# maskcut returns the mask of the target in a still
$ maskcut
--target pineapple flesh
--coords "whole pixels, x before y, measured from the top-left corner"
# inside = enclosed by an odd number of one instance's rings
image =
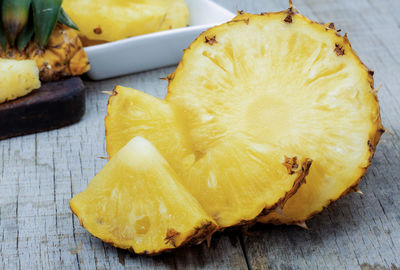
[[[264,163],[264,173],[279,170],[279,157],[297,155],[312,159],[313,163],[305,184],[287,201],[281,213],[274,212],[259,218],[259,221],[290,224],[304,221],[356,186],[370,164],[376,146],[383,131],[381,123],[377,97],[373,87],[372,73],[360,60],[351,47],[347,37],[340,36],[335,29],[314,22],[299,14],[291,7],[288,11],[252,15],[242,12],[231,22],[212,28],[205,32],[188,48],[175,72],[171,75],[166,100],[184,111],[187,118],[187,127],[195,150],[203,155],[192,168],[187,186],[203,206],[225,203],[216,199],[224,194],[245,188],[262,190],[262,186],[254,185],[255,174],[262,169],[247,164]],[[223,182],[229,182],[236,189],[218,189],[209,197],[194,191],[205,179],[212,179],[217,187]],[[242,148],[253,151],[256,159],[248,153],[244,154]],[[267,193],[273,183],[267,182],[264,188]],[[273,181],[281,181],[281,174],[276,174]],[[227,201],[226,205],[232,205],[236,202]],[[236,193],[237,200],[243,199]],[[218,221],[218,216],[211,215]]]
[[[184,113],[174,105],[133,89],[117,86],[109,100],[108,115],[105,119],[107,150],[111,158],[132,138],[136,136],[142,136],[152,142],[175,170],[180,177],[180,181],[186,188],[200,203],[207,213],[215,219],[220,227],[227,227],[252,222],[257,216],[265,214],[269,210],[279,207],[299,188],[311,164],[309,159],[300,157],[293,152],[282,152],[275,147],[269,147],[254,143],[245,144],[238,138],[233,138],[219,143],[206,151],[196,151],[193,147],[186,127],[187,121],[184,117]],[[293,160],[293,167],[288,168],[286,159]]]
[[[0,57],[0,104],[4,102],[10,101],[28,94],[35,89],[40,88],[41,84],[39,78],[39,71],[34,60],[17,60],[1,59]]]
[[[184,0],[173,0],[169,1],[161,0],[119,0],[115,1],[107,0],[95,1],[65,0],[62,5],[72,19],[78,26],[85,41],[85,45],[92,45],[101,42],[105,42],[114,41],[134,36],[186,26],[189,20],[187,7]]]
[[[70,207],[84,227],[95,236],[108,243],[120,248],[132,250],[136,253],[155,254],[184,245],[198,244],[211,235],[217,228],[215,222],[204,211],[199,204],[182,186],[179,182],[178,177],[167,162],[150,142],[141,137],[135,137],[114,156],[90,183],[87,189],[73,198],[70,203]]]
[[[177,174],[183,177],[188,169],[193,163],[195,158],[193,148],[189,139],[188,134],[185,128],[185,121],[181,112],[173,105],[152,96],[136,90],[124,87],[117,86],[114,90],[109,100],[107,108],[108,114],[105,120],[107,153],[111,159],[129,140],[136,136],[141,136],[151,141],[168,161]]]

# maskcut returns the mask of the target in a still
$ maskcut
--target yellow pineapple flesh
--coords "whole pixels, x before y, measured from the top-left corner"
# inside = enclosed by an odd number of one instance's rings
[[[304,221],[347,192],[358,183],[368,167],[383,129],[381,123],[378,103],[371,73],[354,52],[346,36],[342,37],[334,29],[314,22],[299,14],[292,7],[287,11],[254,15],[241,13],[233,21],[210,29],[199,36],[186,51],[177,69],[171,76],[166,100],[184,111],[190,136],[195,150],[203,155],[191,169],[187,187],[203,206],[208,205],[212,208],[224,205],[234,205],[236,201],[227,201],[223,194],[248,189],[255,198],[254,190],[263,191],[263,186],[255,185],[256,175],[264,169],[263,179],[267,172],[278,170],[283,157],[297,155],[313,159],[313,164],[305,183],[286,203],[281,213],[274,212],[258,220],[263,222],[292,223]],[[213,196],[205,196],[199,188],[203,180],[217,187]],[[220,184],[228,181],[236,189],[226,189]],[[265,192],[269,192],[273,183],[267,182],[264,188]],[[272,181],[281,181],[281,175],[277,173]],[[219,222],[215,209],[209,213]],[[242,200],[241,194],[235,193],[236,200]]]
[[[204,211],[199,204],[183,187],[179,182],[178,177],[168,163],[151,143],[142,137],[135,137],[114,156],[90,183],[87,189],[73,198],[70,203],[70,207],[81,223],[90,233],[104,241],[120,248],[129,249],[137,253],[155,254],[184,245],[198,244],[211,235],[217,228],[215,222]]]
[[[172,0],[168,1],[162,0],[101,0],[79,1],[81,0],[66,0],[62,3],[64,8],[71,18],[78,26],[85,41],[85,45],[92,45],[101,42],[114,41],[130,37],[174,28],[183,27],[188,24],[188,10],[184,0]]]
[[[0,58],[0,104],[4,102],[10,101],[28,94],[35,89],[40,88],[41,84],[39,78],[39,71],[34,60],[16,60],[4,59]]]
[[[105,119],[106,137],[107,153],[111,159],[129,140],[136,136],[141,136],[151,141],[168,161],[173,169],[182,177],[187,170],[193,163],[195,158],[193,148],[189,139],[187,131],[185,127],[185,121],[182,113],[173,105],[152,96],[136,90],[124,87],[117,86],[110,97],[107,109],[108,114]]]
[[[62,24],[58,24],[51,35],[48,44],[45,48],[41,48],[39,45],[32,41],[28,45],[21,53],[15,48],[7,48],[6,52],[0,51],[0,58],[19,59],[17,60],[28,59],[35,60],[40,72],[40,79],[43,81],[53,81],[58,80],[64,77],[81,75],[90,69],[90,65],[77,31]]]
[[[132,138],[136,136],[142,136],[152,142],[180,176],[180,181],[193,196],[199,201],[206,212],[214,218],[220,227],[228,227],[253,221],[257,216],[282,205],[300,186],[311,164],[309,159],[300,157],[293,152],[282,153],[278,149],[266,147],[258,144],[244,144],[237,138],[218,144],[206,151],[195,151],[186,128],[187,121],[184,117],[185,114],[174,105],[133,89],[117,86],[109,100],[108,115],[105,119],[107,150],[111,158]],[[293,167],[287,168],[287,159],[294,160]]]

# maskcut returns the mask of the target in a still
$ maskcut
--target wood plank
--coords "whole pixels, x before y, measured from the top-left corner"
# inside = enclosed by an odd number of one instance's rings
[[[250,231],[258,234],[258,237],[248,237],[245,241],[245,248],[253,269],[400,269],[400,218],[398,208],[400,201],[400,177],[396,174],[400,166],[400,112],[400,97],[398,93],[400,66],[400,35],[398,18],[393,11],[400,10],[400,1],[338,1],[298,0],[294,3],[300,11],[314,20],[327,22],[334,21],[337,26],[348,33],[353,46],[365,63],[375,71],[375,85],[382,85],[379,95],[384,126],[393,132],[393,135],[384,134],[372,164],[361,185],[364,195],[352,194],[340,200],[309,221],[310,231],[288,226],[275,227],[258,225]],[[273,10],[277,5],[271,5]],[[261,7],[257,12],[265,9]]]

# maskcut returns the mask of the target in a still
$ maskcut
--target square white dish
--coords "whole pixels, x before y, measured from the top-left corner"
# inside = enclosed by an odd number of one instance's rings
[[[190,22],[188,27],[158,32],[129,38],[113,42],[87,47],[85,49],[92,68],[88,73],[89,78],[93,80],[99,80],[162,67],[165,66],[177,64],[181,59],[183,52],[199,34],[209,28],[230,20],[236,15],[210,0],[186,0],[189,10],[190,18]]]

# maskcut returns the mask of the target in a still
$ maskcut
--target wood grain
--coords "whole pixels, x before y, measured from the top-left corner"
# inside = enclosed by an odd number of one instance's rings
[[[244,236],[235,230],[217,234],[209,249],[204,245],[154,257],[137,256],[114,248],[91,236],[71,213],[68,204],[71,197],[85,189],[89,181],[104,165],[105,148],[103,119],[106,114],[107,96],[101,91],[110,90],[117,84],[137,88],[158,97],[165,96],[166,82],[158,80],[173,71],[173,67],[97,82],[85,81],[86,88],[87,111],[81,122],[72,126],[48,132],[0,141],[0,269],[225,269],[400,269],[400,176],[400,59],[400,20],[396,13],[400,10],[400,0],[375,1],[353,0],[296,0],[295,4],[301,12],[317,21],[334,21],[339,28],[348,33],[353,46],[365,63],[375,71],[375,84],[382,87],[379,93],[384,126],[394,134],[384,134],[371,167],[361,185],[364,195],[352,194],[340,200],[309,222],[311,230],[307,231],[296,227],[258,225],[250,230],[255,236]],[[215,0],[231,10],[240,9],[256,12],[285,9],[287,5],[286,0],[240,0]]]

